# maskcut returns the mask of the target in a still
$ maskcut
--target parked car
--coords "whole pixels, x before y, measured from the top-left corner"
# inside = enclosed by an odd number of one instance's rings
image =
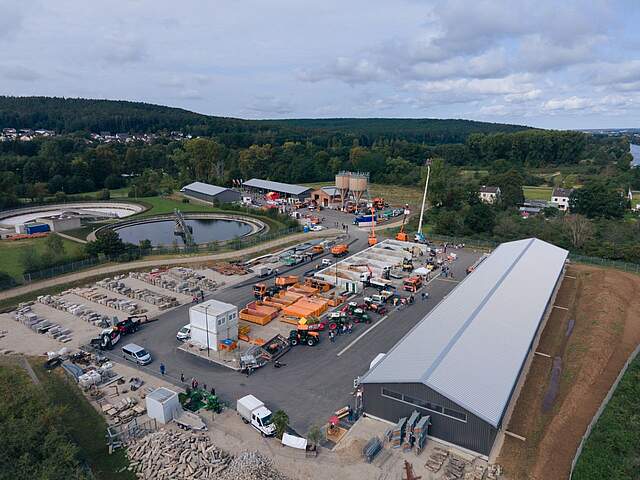
[[[311,225],[310,228],[311,231],[320,231],[324,229],[324,228],[326,228],[321,225]]]
[[[332,261],[330,259],[326,258],[324,258],[323,260],[322,258],[321,265],[324,266],[330,266],[332,265]]]
[[[188,325],[185,325],[178,331],[176,336],[177,340],[181,341],[185,341],[189,339],[190,339],[190,334],[191,328],[190,324],[186,324]]]
[[[142,347],[136,344],[130,343],[122,348],[123,356],[126,360],[132,361],[139,365],[146,365],[151,363],[152,359],[151,355]]]
[[[264,403],[252,395],[248,395],[237,400],[236,409],[238,414],[246,424],[249,424],[257,430],[264,436],[273,436],[275,433],[275,426],[272,421],[272,412],[266,407]]]

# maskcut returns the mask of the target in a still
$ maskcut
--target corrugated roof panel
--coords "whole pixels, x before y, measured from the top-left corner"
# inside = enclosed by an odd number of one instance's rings
[[[536,239],[527,239],[503,244],[402,339],[373,370],[361,380],[365,383],[405,382],[422,382],[496,427],[500,422],[523,363],[565,262],[567,251]]]
[[[298,195],[310,190],[311,188],[302,186],[283,183],[266,180],[258,179],[253,178],[243,183],[244,186],[263,189],[272,191],[294,195]]]
[[[182,188],[181,192],[188,190],[208,195],[214,196],[228,190],[228,188],[213,185],[201,182],[194,182],[187,185]]]

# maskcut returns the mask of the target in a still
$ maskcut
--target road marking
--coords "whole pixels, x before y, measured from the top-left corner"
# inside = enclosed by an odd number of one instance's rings
[[[337,355],[339,357],[348,350],[359,341],[366,335],[388,318],[388,315],[383,316],[378,322],[373,325],[367,330],[364,332],[352,342],[339,352]]]
[[[557,308],[563,310],[568,310],[566,311],[570,310],[566,307],[565,307],[554,305],[553,308]]]
[[[539,355],[547,358],[551,358],[551,356],[547,354],[537,351],[533,352],[537,355]]]
[[[435,279],[447,282],[454,283],[460,283],[460,281],[458,280],[454,280],[447,278],[436,277]]]

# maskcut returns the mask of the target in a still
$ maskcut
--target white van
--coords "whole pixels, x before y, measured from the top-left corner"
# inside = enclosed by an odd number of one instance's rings
[[[136,344],[130,343],[132,344],[128,344],[122,348],[123,356],[126,359],[134,362],[140,365],[146,365],[151,363],[152,359],[151,355],[142,347]]]

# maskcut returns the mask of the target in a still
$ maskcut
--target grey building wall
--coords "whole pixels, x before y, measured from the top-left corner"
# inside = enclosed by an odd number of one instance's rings
[[[431,425],[429,429],[429,435],[487,456],[489,455],[497,434],[497,429],[488,423],[421,383],[396,383],[374,384],[364,383],[363,400],[364,413],[396,423],[401,417],[409,417],[414,410],[431,417]],[[382,395],[382,388],[460,412],[465,413],[467,417],[466,422],[392,398],[387,397]]]
[[[214,199],[221,203],[230,203],[240,201],[241,195],[240,193],[234,190],[229,189],[225,190],[218,194],[214,196],[195,191],[188,189],[184,189],[183,193],[189,196],[208,202],[212,202]]]

